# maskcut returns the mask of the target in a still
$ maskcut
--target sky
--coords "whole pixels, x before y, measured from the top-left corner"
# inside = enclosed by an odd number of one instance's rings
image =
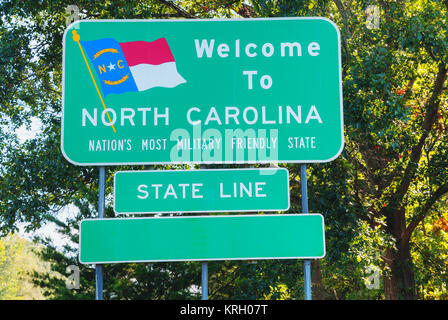
[[[16,133],[19,139],[20,143],[22,143],[29,139],[31,139],[35,137],[41,130],[41,126],[42,126],[41,122],[39,118],[33,117],[31,123],[31,128],[29,129],[24,125],[23,125],[16,130]]]
[[[19,226],[19,234],[23,237],[27,239],[32,240],[34,236],[47,237],[51,238],[53,242],[57,249],[62,249],[63,245],[70,243],[69,239],[65,239],[62,235],[57,232],[57,226],[53,222],[49,222],[37,230],[32,232],[25,232],[24,225]],[[24,125],[20,127],[15,131],[19,139],[19,142],[22,143],[29,139],[34,138],[41,130],[41,121],[37,118],[32,118],[31,125],[29,129]],[[61,209],[57,215],[58,219],[64,222],[68,218],[76,214],[77,208],[71,205],[69,205]]]

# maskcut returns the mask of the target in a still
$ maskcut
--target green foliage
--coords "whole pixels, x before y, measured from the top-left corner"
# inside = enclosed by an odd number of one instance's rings
[[[35,271],[43,273],[49,271],[49,267],[48,263],[39,259],[38,253],[41,249],[41,246],[24,239],[15,234],[10,234],[0,240],[0,300],[35,300],[44,298],[43,293],[41,288],[37,287],[33,284],[32,275]]]
[[[446,212],[447,203],[446,199],[440,209],[439,214],[426,220],[416,231],[415,239],[413,240],[415,249],[413,253],[413,260],[415,261],[416,277],[416,282],[422,298],[427,299],[445,300],[448,299],[447,288],[448,276],[447,272],[448,268],[448,216]]]

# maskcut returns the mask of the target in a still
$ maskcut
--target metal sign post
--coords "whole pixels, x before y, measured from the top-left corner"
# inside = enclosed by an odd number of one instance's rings
[[[98,218],[104,218],[105,204],[105,166],[100,166],[99,169],[99,187],[98,210]],[[99,264],[96,264],[96,281],[95,300],[103,300],[103,265]]]
[[[302,164],[301,167],[300,177],[301,183],[301,197],[302,211],[304,214],[308,214],[308,208],[307,185],[307,171],[306,164]],[[305,300],[312,300],[311,293],[311,267],[310,269],[311,260],[304,260],[304,288]]]
[[[202,265],[202,272],[201,276],[202,288],[202,300],[208,300],[208,262],[203,262]]]
[[[201,280],[202,300],[208,300],[208,263],[209,262],[206,261],[202,262],[201,275]],[[205,169],[208,167],[202,163],[200,166],[200,169],[204,170]]]

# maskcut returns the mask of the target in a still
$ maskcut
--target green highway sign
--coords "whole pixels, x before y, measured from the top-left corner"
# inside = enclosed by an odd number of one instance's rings
[[[89,219],[81,221],[80,230],[80,248],[79,261],[84,264],[94,264],[128,262],[190,261],[196,260],[275,259],[309,259],[325,257],[324,225],[323,216],[319,214],[276,214],[269,215],[207,216],[135,218],[111,219]]]
[[[337,26],[330,20],[323,18],[270,18],[266,19],[160,20],[90,20],[76,21],[67,28],[63,38],[63,105],[61,149],[66,159],[75,165],[116,165],[186,163],[307,163],[332,161],[342,152],[344,141],[341,70],[340,35]]]
[[[280,211],[285,211],[289,209],[289,175],[287,169],[281,168],[276,169],[266,168],[254,169],[219,169],[197,170],[163,170],[141,171],[123,171],[115,173],[114,192],[114,208],[116,213],[158,213],[187,212],[219,212]]]

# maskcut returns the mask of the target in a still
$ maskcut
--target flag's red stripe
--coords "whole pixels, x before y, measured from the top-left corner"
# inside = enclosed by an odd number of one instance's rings
[[[141,64],[147,64],[158,65],[164,63],[171,62],[175,61],[167,42],[165,38],[161,38],[152,42],[140,41],[128,42],[124,43],[120,43],[121,48],[125,57],[129,67]]]

